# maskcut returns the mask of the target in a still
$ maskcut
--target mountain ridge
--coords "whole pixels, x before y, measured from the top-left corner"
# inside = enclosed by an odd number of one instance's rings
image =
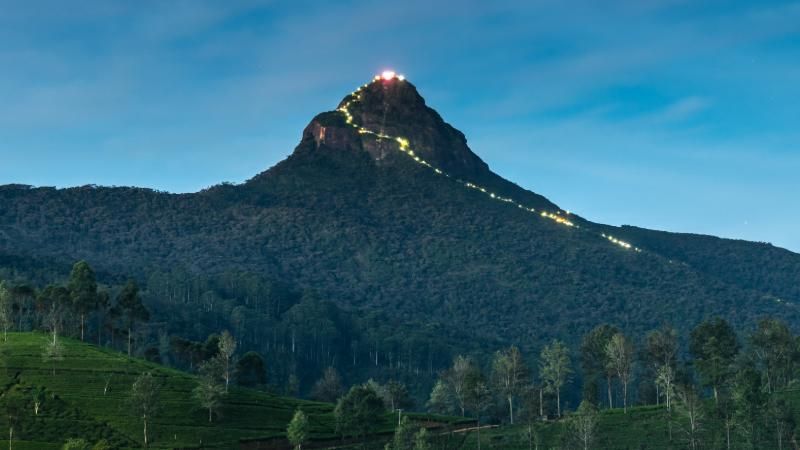
[[[776,315],[800,327],[796,278],[800,271],[800,255],[756,244],[689,236],[677,237],[656,231],[597,224],[562,211],[553,203],[502,178],[478,163],[461,166],[455,157],[446,172],[435,164],[448,159],[429,144],[449,136],[460,149],[471,153],[461,132],[414,127],[414,119],[383,118],[383,81],[375,80],[345,98],[336,110],[317,115],[305,129],[300,144],[287,159],[240,185],[219,185],[194,194],[168,194],[133,188],[26,189],[0,186],[0,246],[6,254],[35,259],[85,259],[105,273],[131,274],[146,280],[152,273],[180,267],[191,273],[243,272],[284,279],[301,288],[313,288],[343,308],[363,314],[385,314],[396,331],[431,325],[440,335],[463,336],[463,324],[471,324],[468,334],[486,342],[509,342],[531,347],[570,330],[576,335],[601,321],[626,324],[639,331],[668,321],[684,327],[707,315],[720,315],[742,324],[762,315]],[[437,127],[449,126],[427,106],[410,83],[403,81],[413,111],[424,111]],[[640,253],[609,240],[609,235],[644,249]],[[364,91],[364,106],[345,104]],[[379,128],[359,134],[362,121]],[[403,110],[402,104],[387,110]]]

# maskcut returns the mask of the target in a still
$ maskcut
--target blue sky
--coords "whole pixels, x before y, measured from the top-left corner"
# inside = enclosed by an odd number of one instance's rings
[[[78,2],[5,0],[0,11],[0,183],[66,186],[89,184],[145,186],[175,192],[191,192],[224,181],[241,182],[278,162],[292,151],[309,119],[318,112],[333,109],[341,97],[385,67],[407,74],[431,106],[467,135],[471,147],[500,174],[592,220],[765,241],[800,252],[800,2],[759,2],[656,0],[604,1],[436,1],[368,2],[136,1],[87,0]]]

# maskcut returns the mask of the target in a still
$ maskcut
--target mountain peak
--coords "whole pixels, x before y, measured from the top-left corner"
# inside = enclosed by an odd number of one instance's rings
[[[389,163],[395,154],[405,153],[419,162],[458,177],[470,178],[483,175],[489,170],[487,165],[469,149],[464,134],[447,124],[436,111],[428,106],[413,84],[400,75],[387,71],[357,89],[342,100],[335,111],[321,114],[314,118],[305,130],[303,141],[299,147],[304,149],[325,147],[337,150],[367,151],[377,163]]]

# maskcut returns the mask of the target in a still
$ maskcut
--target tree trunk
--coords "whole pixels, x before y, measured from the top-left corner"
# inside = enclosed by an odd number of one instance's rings
[[[132,348],[132,342],[131,344],[132,338],[131,339],[132,333],[132,331],[130,325],[128,328],[128,338],[127,349],[129,358],[131,356]]]
[[[208,408],[208,420],[210,424],[212,421],[212,409],[210,408]]]
[[[539,395],[540,413],[540,417],[543,418],[544,417],[543,410],[543,388],[540,388],[539,391]]]
[[[513,425],[514,423],[513,404],[513,399],[510,395],[508,398],[508,399],[510,415],[510,424]]]
[[[557,415],[560,419],[561,416],[560,407],[560,389],[558,389],[556,390],[557,394]]]
[[[726,445],[727,450],[730,450],[731,446],[730,432],[731,424],[729,420],[726,420],[726,441],[727,447]]]
[[[656,406],[659,406],[660,404],[660,388],[658,383],[655,383],[656,391]]]
[[[624,413],[627,413],[627,388],[628,382],[627,380],[623,382],[623,399]]]
[[[80,319],[81,339],[81,341],[84,341],[84,332],[85,318],[85,314],[81,312]]]
[[[528,429],[529,433],[529,450],[533,450],[533,436],[532,425],[529,423]]]
[[[612,380],[610,376],[607,376],[607,387],[608,399],[609,409],[613,409],[612,385]]]
[[[148,446],[147,426],[147,419],[145,418],[143,423],[144,427],[143,427],[144,447],[147,448]]]
[[[480,431],[481,427],[480,426],[480,419],[478,419],[477,424],[477,446],[478,450],[481,450],[481,446]]]

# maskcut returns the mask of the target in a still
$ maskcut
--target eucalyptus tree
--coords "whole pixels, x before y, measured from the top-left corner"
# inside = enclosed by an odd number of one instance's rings
[[[613,409],[613,397],[612,392],[614,372],[608,369],[606,347],[612,336],[620,332],[618,328],[607,324],[603,324],[596,327],[583,337],[581,345],[581,367],[584,378],[583,391],[583,399],[592,402],[598,401],[598,388],[601,378],[605,380],[607,395],[608,407]]]
[[[143,372],[134,382],[131,389],[129,406],[140,416],[143,426],[143,444],[146,449],[149,444],[148,424],[152,421],[154,416],[160,411],[161,407],[160,395],[162,384],[152,372]]]
[[[573,371],[568,347],[562,342],[558,340],[554,340],[543,348],[540,355],[540,375],[548,392],[556,395],[557,402],[557,415],[561,417],[561,401],[560,397],[563,386],[569,381]]]
[[[724,319],[716,318],[702,323],[692,330],[690,337],[690,352],[694,359],[693,361],[703,385],[712,389],[715,400],[719,399],[719,390],[733,375],[733,364],[739,352],[740,346],[735,331]]]
[[[454,402],[460,410],[462,417],[466,415],[468,391],[470,384],[478,371],[471,358],[459,355],[454,358],[452,367],[447,370],[443,373],[441,378],[448,386],[448,392],[452,395]]]
[[[127,332],[127,352],[129,356],[132,354],[132,336],[137,323],[150,320],[150,316],[149,312],[144,305],[139,294],[139,287],[133,280],[129,280],[117,296],[116,312],[118,316],[123,318]]]
[[[619,379],[623,389],[623,406],[624,412],[627,412],[628,394],[628,388],[633,372],[633,359],[634,351],[630,340],[621,333],[616,333],[606,345],[607,362],[609,369],[613,370]]]
[[[525,363],[519,350],[515,345],[503,351],[496,352],[492,366],[492,379],[496,392],[502,396],[506,401],[508,405],[510,424],[514,425],[514,403],[527,384],[528,376],[528,368]]]
[[[780,320],[769,318],[763,318],[757,324],[756,329],[750,336],[750,343],[757,363],[764,373],[767,392],[771,393],[775,390],[787,386],[791,380],[798,357],[798,347],[794,337],[786,324]]]
[[[660,329],[652,331],[646,336],[645,354],[648,365],[653,374],[654,382],[656,389],[656,403],[660,404],[661,395],[667,396],[668,394],[662,391],[665,380],[668,382],[670,377],[664,377],[664,375],[674,374],[676,368],[678,349],[678,337],[677,332],[673,327],[665,326]]]
[[[232,367],[235,361],[233,361],[237,346],[237,342],[233,336],[226,330],[220,335],[219,344],[219,352],[217,356],[220,360],[222,368],[222,377],[225,382],[225,391],[227,394],[233,374]]]
[[[304,412],[300,409],[297,409],[294,414],[287,428],[287,437],[290,442],[295,448],[297,450],[302,450],[302,445],[308,440],[309,430],[309,424],[308,419]]]
[[[85,335],[85,325],[87,315],[97,307],[98,294],[97,290],[98,288],[95,273],[86,261],[80,261],[75,263],[70,274],[67,287],[70,293],[71,298],[75,311],[79,314],[80,322],[80,337],[83,342]]]

